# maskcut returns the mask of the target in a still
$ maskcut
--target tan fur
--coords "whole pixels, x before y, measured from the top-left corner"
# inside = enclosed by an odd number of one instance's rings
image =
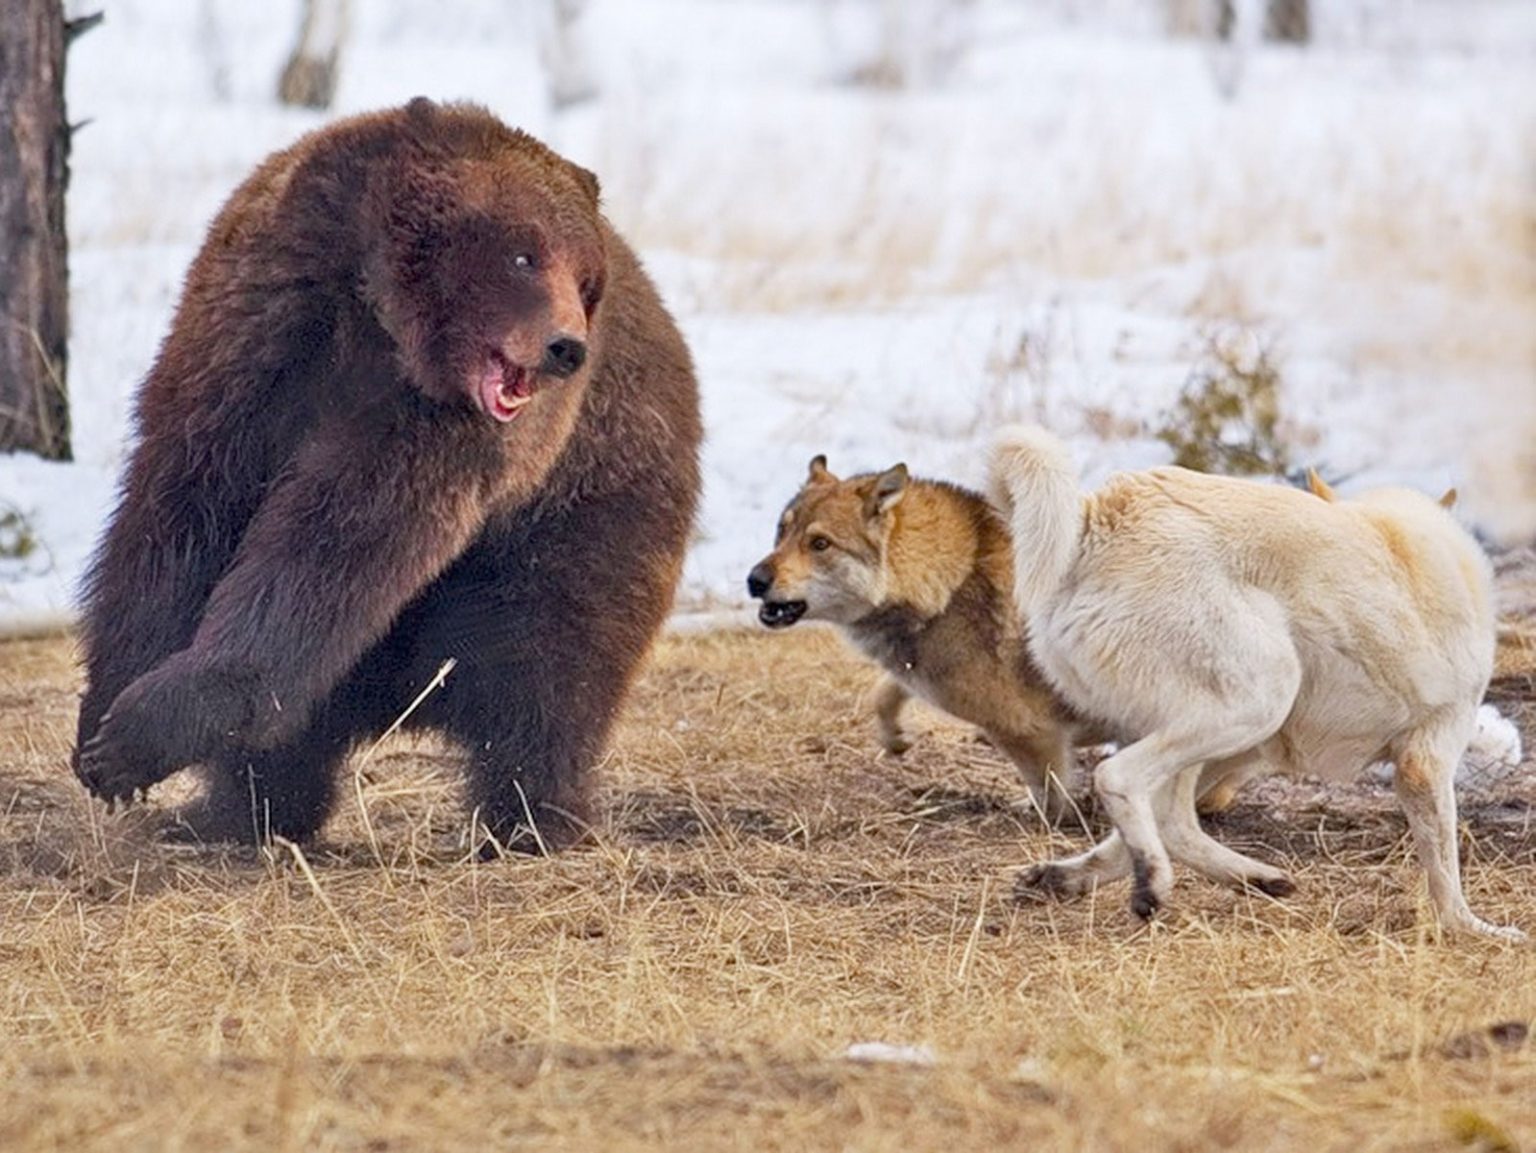
[[[1211,878],[1281,896],[1294,887],[1284,872],[1223,847],[1201,830],[1193,814],[1196,795],[1274,770],[1328,776],[1352,773],[1385,756],[1397,764],[1396,784],[1441,923],[1452,929],[1522,940],[1519,930],[1489,925],[1469,910],[1460,886],[1453,778],[1491,672],[1495,640],[1489,563],[1477,544],[1433,498],[1388,488],[1341,501],[1319,482],[1306,491],[1167,468],[1115,475],[1096,493],[1081,492],[1063,445],[1041,429],[1021,426],[1001,433],[994,460],[995,496],[1008,513],[1016,550],[1016,594],[1039,666],[1075,710],[1107,722],[1130,741],[1095,769],[1095,791],[1117,830],[1090,852],[1038,867],[1021,878],[1022,886],[1070,894],[1134,873],[1133,910],[1147,917],[1168,899],[1175,859]]]
[[[876,694],[875,710],[883,748],[896,755],[910,746],[900,724],[901,708],[913,694],[976,726],[1017,766],[1037,806],[1054,819],[1068,809],[1067,785],[1072,769],[1073,720],[1031,662],[1013,599],[1013,553],[1006,526],[980,495],[952,485],[908,478],[904,466],[841,480],[827,470],[825,457],[816,457],[802,490],[783,511],[775,550],[753,569],[752,592],[764,600],[763,620],[771,625],[789,623],[777,616],[783,606],[804,604],[803,618],[837,623],[853,643],[890,674]]]

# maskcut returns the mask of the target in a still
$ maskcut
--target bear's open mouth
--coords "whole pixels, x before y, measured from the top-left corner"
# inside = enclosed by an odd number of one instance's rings
[[[477,383],[477,398],[484,412],[496,421],[504,423],[513,420],[532,399],[534,392],[533,375],[526,369],[508,360],[498,349],[487,349]]]
[[[777,602],[765,601],[759,612],[759,620],[768,628],[783,628],[791,626],[801,618],[808,608],[808,602],[798,600]]]

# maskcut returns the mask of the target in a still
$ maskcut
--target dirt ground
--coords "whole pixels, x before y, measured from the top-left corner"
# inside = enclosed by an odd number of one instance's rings
[[[1084,831],[1047,832],[1022,808],[1023,791],[994,751],[934,712],[914,714],[915,748],[899,761],[879,755],[867,709],[874,675],[831,635],[805,626],[784,635],[715,632],[660,644],[600,777],[602,823],[594,844],[557,857],[475,863],[452,756],[428,742],[392,743],[354,759],[349,802],[316,844],[257,852],[166,846],[153,833],[184,783],[160,785],[146,807],[114,816],[87,802],[66,768],[78,682],[68,638],[0,644],[0,1150],[48,1150],[787,1149],[1320,1150],[1536,1149],[1536,949],[1438,937],[1389,787],[1264,781],[1211,824],[1219,838],[1292,868],[1301,890],[1283,903],[1180,876],[1173,909],[1150,927],[1133,921],[1122,885],[1071,904],[1014,902],[1015,868],[1084,844]],[[1536,767],[1528,758],[1519,777],[1463,799],[1465,879],[1474,910],[1536,932]],[[1492,696],[1536,750],[1536,642],[1515,622]],[[904,1060],[859,1059],[873,1041]]]

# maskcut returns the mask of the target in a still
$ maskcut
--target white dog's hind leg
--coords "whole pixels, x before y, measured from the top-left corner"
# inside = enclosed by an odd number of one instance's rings
[[[1169,790],[1178,771],[1204,761],[1206,752],[1198,748],[1186,750],[1183,742],[1169,733],[1155,733],[1124,748],[1100,763],[1094,773],[1095,790],[1103,807],[1123,839],[1133,877],[1132,912],[1146,920],[1168,899],[1173,883],[1171,860],[1159,832],[1155,806],[1158,793]]]
[[[1193,802],[1205,762],[1233,757],[1268,740],[1283,721],[1299,680],[1299,667],[1293,659],[1254,665],[1259,672],[1273,670],[1273,682],[1230,686],[1226,700],[1191,701],[1186,713],[1191,719],[1206,718],[1204,722],[1154,732],[1105,759],[1095,771],[1095,789],[1105,810],[1124,840],[1134,880],[1131,908],[1138,916],[1149,918],[1168,897],[1173,882],[1171,860],[1159,824],[1176,802],[1194,823]],[[1196,859],[1220,867],[1212,858],[1210,845],[1226,854],[1231,852],[1212,842],[1192,850]],[[1180,853],[1190,845],[1182,825],[1174,833]],[[1250,862],[1260,876],[1276,872],[1257,862]],[[1176,799],[1174,785],[1183,778],[1187,783]]]
[[[1182,771],[1171,788],[1158,797],[1157,816],[1163,841],[1173,859],[1192,868],[1208,879],[1238,888],[1254,889],[1274,897],[1290,896],[1295,890],[1295,884],[1284,871],[1244,855],[1216,841],[1199,826],[1196,814],[1196,799],[1203,782],[1203,767],[1196,765]]]
[[[1449,930],[1469,932],[1511,941],[1526,941],[1526,934],[1515,927],[1494,925],[1476,916],[1466,902],[1460,880],[1454,778],[1454,770],[1472,729],[1471,713],[1435,727],[1421,729],[1400,741],[1394,752],[1394,788],[1407,817],[1419,857],[1427,875],[1430,894],[1440,922]]]
[[[1169,786],[1178,770],[1191,761],[1179,752],[1179,743],[1166,734],[1155,734],[1118,751],[1096,767],[1094,778],[1096,791],[1117,832],[1086,853],[1036,866],[1020,877],[1018,887],[1061,896],[1073,896],[1087,891],[1097,884],[1132,873],[1135,879],[1131,908],[1139,917],[1148,918],[1167,897],[1172,884],[1171,862],[1159,836],[1154,809],[1155,794]]]
[[[1207,763],[1202,770],[1195,792],[1197,814],[1204,816],[1223,812],[1231,807],[1239,790],[1248,782],[1275,771],[1266,750],[1259,749],[1224,760]]]
[[[1285,873],[1227,848],[1200,830],[1192,808],[1197,791],[1208,784],[1201,763],[1194,763],[1155,790],[1149,790],[1156,824],[1171,856],[1212,879],[1239,887],[1253,887],[1272,896],[1285,896],[1294,891],[1294,885]],[[1132,874],[1132,857],[1117,829],[1092,849],[1073,856],[1033,866],[1019,875],[1015,888],[1016,896],[1046,895],[1068,897],[1084,894],[1098,885]],[[1240,774],[1242,781],[1263,773],[1264,764],[1262,756],[1243,757],[1239,767],[1251,770]]]

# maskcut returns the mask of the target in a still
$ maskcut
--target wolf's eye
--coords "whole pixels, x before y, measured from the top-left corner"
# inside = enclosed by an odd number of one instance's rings
[[[817,535],[811,538],[809,542],[809,546],[812,550],[817,552],[824,551],[831,547],[831,541],[824,536]]]

